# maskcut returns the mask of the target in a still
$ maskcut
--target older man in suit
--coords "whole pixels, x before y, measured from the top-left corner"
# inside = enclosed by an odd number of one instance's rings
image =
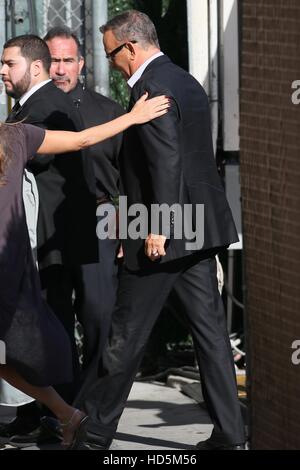
[[[217,284],[215,254],[238,239],[231,212],[227,203],[214,160],[210,128],[209,104],[204,90],[192,76],[172,63],[160,50],[154,25],[147,16],[137,11],[131,10],[115,17],[101,28],[106,54],[113,67],[121,71],[132,90],[130,107],[145,90],[152,96],[165,94],[171,98],[172,106],[167,115],[143,126],[136,126],[125,133],[124,146],[120,167],[122,189],[129,206],[139,203],[145,209],[139,219],[143,226],[155,226],[151,213],[156,206],[165,204],[170,208],[168,224],[159,224],[140,238],[134,236],[123,240],[125,264],[120,281],[117,303],[113,314],[112,333],[101,364],[98,381],[88,390],[82,390],[81,400],[90,416],[85,446],[91,449],[108,448],[115,432],[152,328],[168,296],[172,292],[185,310],[191,331],[200,372],[203,394],[214,426],[211,437],[198,445],[198,449],[244,449],[245,436],[238,398],[231,348],[227,332],[223,306]],[[186,216],[194,221],[190,236],[197,226],[196,240],[191,240],[188,232],[178,237],[181,227],[177,214],[185,209],[188,204],[192,212]]]
[[[76,315],[83,328],[83,364],[84,374],[94,359],[100,355],[108,335],[111,324],[111,317],[116,298],[116,293],[118,282],[118,265],[116,257],[119,244],[118,240],[102,240],[98,239],[98,261],[81,267],[80,285],[85,294],[76,300]],[[54,84],[70,97],[83,128],[88,128],[95,125],[104,123],[124,114],[124,110],[116,103],[110,99],[82,85],[79,80],[80,75],[84,65],[84,59],[81,54],[80,43],[77,36],[66,27],[59,27],[50,29],[44,39],[48,46],[52,61],[50,69],[50,76],[53,80]],[[118,159],[122,143],[122,133],[112,138],[85,150],[86,157],[92,162],[92,166],[88,181],[90,192],[95,195],[95,212],[102,205],[112,205],[113,199],[117,197],[119,192],[118,186],[119,180]]]

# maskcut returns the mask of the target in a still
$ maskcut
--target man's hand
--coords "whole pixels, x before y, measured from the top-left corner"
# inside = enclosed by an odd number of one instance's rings
[[[145,253],[148,258],[152,261],[155,261],[162,257],[166,255],[165,248],[164,248],[166,240],[166,237],[162,235],[150,234],[149,234],[145,241]]]

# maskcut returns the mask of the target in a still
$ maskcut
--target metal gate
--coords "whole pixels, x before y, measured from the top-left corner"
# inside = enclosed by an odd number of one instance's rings
[[[92,31],[92,0],[6,0],[6,12],[7,26],[6,37],[9,38],[23,34],[33,33],[43,38],[48,30],[55,26],[68,26],[72,31],[76,33],[79,39],[84,57],[86,61],[85,74],[89,85],[93,85],[93,80]]]

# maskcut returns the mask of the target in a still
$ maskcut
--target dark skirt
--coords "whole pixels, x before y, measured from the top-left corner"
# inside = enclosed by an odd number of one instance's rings
[[[72,381],[72,359],[70,342],[63,326],[42,298],[38,273],[33,263],[29,243],[23,273],[18,284],[18,291],[15,298],[15,304],[7,304],[5,297],[5,281],[0,274],[0,340],[5,343],[6,351],[6,364],[14,367],[21,376],[32,385],[43,386],[62,384]]]

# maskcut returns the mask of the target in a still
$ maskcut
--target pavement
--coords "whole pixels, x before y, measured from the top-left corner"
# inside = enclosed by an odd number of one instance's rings
[[[117,435],[111,446],[111,450],[183,450],[192,449],[196,443],[209,437],[212,427],[207,411],[193,399],[185,395],[177,388],[173,388],[158,382],[135,382],[129,397],[127,405],[119,424]],[[8,421],[15,416],[15,408],[0,407],[0,421]],[[44,446],[39,447],[35,446],[25,448],[22,450],[59,450],[59,445]],[[1,450],[14,450],[10,445],[3,445]]]

